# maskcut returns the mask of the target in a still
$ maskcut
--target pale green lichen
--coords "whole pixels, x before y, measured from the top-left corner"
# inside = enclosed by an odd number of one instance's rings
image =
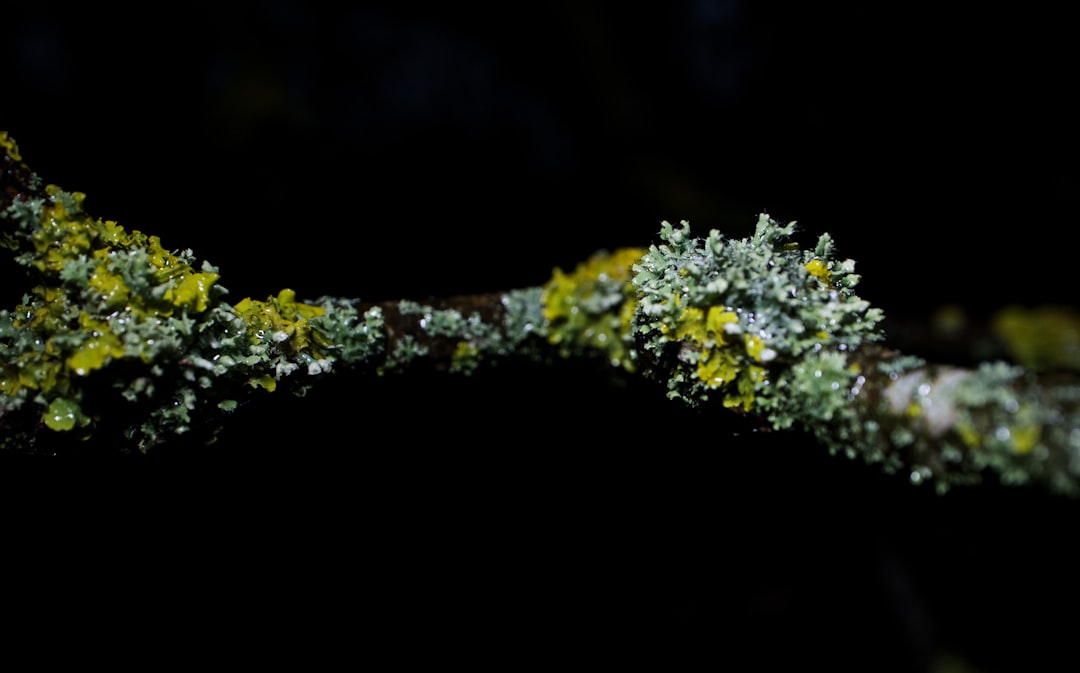
[[[472,373],[485,363],[511,357],[536,357],[534,349],[523,346],[525,342],[544,338],[549,327],[543,316],[541,290],[534,288],[500,294],[498,305],[502,315],[483,315],[477,311],[465,312],[456,308],[440,308],[406,300],[397,302],[396,309],[401,316],[412,317],[415,321],[415,333],[406,335],[396,344],[394,354],[382,366],[383,370],[401,367],[417,359],[433,355],[431,344],[438,344],[443,350],[449,345],[447,370],[453,373]]]
[[[777,427],[787,427],[806,416],[829,418],[834,412],[831,401],[822,407],[800,408],[804,395],[793,393],[805,388],[816,390],[818,382],[802,375],[806,356],[823,350],[843,354],[884,338],[877,326],[883,315],[853,293],[859,279],[852,260],[833,260],[833,244],[828,234],[820,237],[814,250],[802,250],[791,241],[795,224],[781,225],[763,213],[751,238],[731,241],[714,229],[705,239],[692,237],[686,220],[677,227],[663,221],[660,235],[662,243],[651,247],[634,266],[634,283],[640,298],[633,322],[642,347],[658,365],[651,368],[665,378],[669,396],[696,405],[716,396],[727,406],[764,415]],[[841,366],[843,381],[828,381],[847,390],[857,373]]]
[[[378,353],[382,336],[377,311],[361,317],[351,305],[331,300],[319,304],[298,302],[290,289],[264,301],[245,299],[233,306],[226,303],[217,268],[196,260],[191,250],[175,251],[165,248],[159,238],[87,215],[82,208],[86,196],[50,185],[27,198],[13,199],[1,215],[5,224],[2,244],[15,252],[15,261],[30,270],[36,282],[15,309],[0,312],[0,415],[37,415],[45,429],[67,435],[89,436],[116,399],[146,414],[123,430],[123,437],[142,450],[193,428],[199,409],[233,410],[245,384],[271,391],[287,380],[292,391],[304,392],[315,374],[330,372],[335,361]],[[25,432],[8,432],[2,440],[6,447],[29,442],[36,423],[28,419]],[[8,158],[18,160],[18,151],[5,133],[0,142]]]
[[[549,290],[540,286],[506,292],[501,296],[500,303],[504,312],[503,322],[506,339],[504,344],[505,354],[520,352],[523,344],[538,338],[548,340],[551,326],[545,314],[544,298]]]

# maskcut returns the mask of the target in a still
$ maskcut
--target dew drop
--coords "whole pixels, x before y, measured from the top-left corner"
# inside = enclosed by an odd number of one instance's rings
[[[861,375],[857,377],[854,387],[852,387],[851,392],[852,395],[858,395],[861,389],[865,382],[865,377]]]

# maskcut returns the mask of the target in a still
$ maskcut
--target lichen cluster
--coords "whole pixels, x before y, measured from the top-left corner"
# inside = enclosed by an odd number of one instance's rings
[[[810,249],[797,245],[795,223],[781,224],[762,213],[750,237],[730,240],[714,229],[703,237],[692,236],[688,222],[661,224],[658,244],[597,252],[568,273],[556,267],[550,279],[536,287],[422,303],[408,300],[373,303],[330,297],[301,302],[290,288],[268,297],[228,303],[218,268],[184,250],[168,249],[160,239],[86,214],[83,194],[45,185],[26,167],[12,138],[0,131],[0,242],[34,281],[14,308],[0,313],[0,448],[31,448],[52,438],[79,439],[108,429],[122,446],[146,450],[234,410],[249,397],[287,390],[301,395],[328,374],[346,369],[380,375],[426,366],[464,375],[508,358],[594,358],[621,373],[633,373],[658,381],[668,397],[700,411],[719,408],[754,418],[763,429],[807,431],[832,453],[861,459],[944,492],[954,485],[978,483],[991,471],[1007,483],[1037,483],[1055,492],[1080,496],[1080,387],[1073,376],[1080,351],[1080,321],[1064,310],[1036,313],[1016,309],[1000,314],[994,326],[1018,362],[987,362],[973,368],[939,365],[883,348],[882,312],[854,293],[860,278],[851,259],[837,259],[830,235],[821,235]]]
[[[392,309],[408,330],[391,339],[390,354],[376,369],[380,373],[406,368],[420,361],[439,362],[450,373],[471,374],[483,364],[496,362],[511,357],[534,358],[540,355],[533,345],[543,341],[546,331],[540,308],[540,288],[532,288],[503,293],[489,299],[498,306],[489,306],[489,316],[478,310],[465,310],[451,307],[443,308],[408,300],[393,302]],[[342,338],[349,339],[349,334],[341,334]]]
[[[637,310],[637,290],[630,281],[633,265],[646,250],[638,248],[623,248],[613,251],[599,251],[580,264],[570,274],[556,268],[551,279],[544,285],[541,300],[549,341],[558,347],[560,354],[566,357],[580,356],[585,353],[605,353],[612,365],[633,373],[635,368],[636,352],[632,320]]]
[[[1074,380],[1042,380],[1034,370],[1002,361],[990,361],[971,369],[940,365],[905,366],[893,368],[875,406],[862,411],[860,431],[844,450],[851,457],[860,454],[872,462],[881,461],[889,472],[905,472],[914,484],[931,484],[941,494],[954,486],[980,483],[986,474],[997,474],[997,479],[1006,484],[1036,484],[1056,493],[1080,497],[1080,388]]]
[[[1,447],[32,449],[39,444],[95,436],[106,425],[119,445],[145,451],[233,410],[251,396],[285,389],[302,395],[322,377],[345,366],[378,374],[406,370],[418,361],[438,361],[452,372],[472,372],[482,363],[513,356],[537,356],[536,345],[546,343],[547,332],[540,287],[499,293],[493,310],[438,307],[406,300],[367,305],[356,299],[326,297],[301,302],[291,288],[261,300],[249,298],[230,304],[217,267],[196,258],[191,250],[170,250],[158,237],[90,216],[84,209],[85,194],[45,185],[24,165],[17,145],[7,133],[0,132],[0,157],[4,183],[0,199],[0,245],[12,251],[15,262],[27,271],[33,283],[14,310],[0,310],[0,401]]]
[[[35,283],[14,309],[0,311],[0,412],[7,429],[2,440],[4,447],[36,443],[41,429],[87,438],[111,414],[132,419],[121,431],[125,440],[143,450],[190,429],[203,409],[233,410],[250,387],[272,391],[288,379],[297,393],[311,384],[310,375],[328,372],[337,359],[353,355],[365,332],[352,332],[347,340],[321,330],[317,319],[339,306],[329,301],[322,305],[299,303],[288,289],[264,301],[245,299],[234,306],[222,300],[228,291],[220,285],[218,269],[205,261],[199,263],[190,250],[170,251],[158,237],[126,229],[113,221],[91,218],[83,209],[85,195],[50,185],[12,199],[3,213],[3,245],[13,251],[15,261],[27,269]],[[4,133],[0,140],[7,161],[22,161],[16,143]],[[360,319],[369,326],[377,316]]]
[[[688,221],[677,227],[664,221],[660,232],[661,244],[651,246],[635,265],[633,283],[641,296],[633,324],[642,348],[656,364],[650,368],[664,378],[669,395],[695,406],[716,396],[726,406],[757,413],[786,428],[805,411],[793,407],[791,390],[801,388],[817,389],[823,382],[832,390],[849,389],[858,372],[847,367],[845,354],[884,337],[878,327],[883,314],[853,292],[859,280],[851,260],[834,260],[832,238],[823,234],[811,250],[801,249],[791,241],[795,223],[782,225],[762,213],[752,237],[732,241],[714,229],[704,238],[691,236]],[[834,410],[815,407],[811,413],[826,417]]]

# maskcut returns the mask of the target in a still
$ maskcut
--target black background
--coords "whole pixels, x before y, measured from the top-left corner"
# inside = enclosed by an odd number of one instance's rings
[[[1071,303],[1078,186],[1074,40],[1065,11],[1015,5],[963,7],[945,3],[820,3],[683,0],[665,3],[331,3],[278,1],[173,5],[7,4],[0,14],[0,127],[17,139],[25,159],[46,181],[87,193],[87,210],[213,262],[235,301],[293,287],[301,297],[422,298],[533,286],[600,249],[653,243],[661,219],[746,236],[761,212],[799,223],[803,243],[829,231],[864,276],[859,292],[893,319],[929,320],[935,309],[955,302],[977,317],[1008,304]],[[224,645],[230,658],[365,663],[390,654],[401,661],[597,663],[695,658],[714,670],[748,659],[757,671],[797,662],[849,670],[924,671],[951,654],[983,671],[1032,670],[1069,655],[1076,555],[1068,542],[1077,507],[1030,490],[987,486],[941,497],[822,450],[799,436],[756,433],[672,405],[645,382],[614,384],[596,370],[570,363],[550,368],[510,365],[477,376],[334,381],[303,399],[272,399],[240,410],[212,447],[184,441],[147,456],[10,457],[3,462],[11,576],[31,590],[20,621],[46,636],[63,623],[94,634],[103,614],[115,638],[162,639],[160,656],[180,657],[194,645]],[[16,279],[1,290],[8,305],[25,291]]]

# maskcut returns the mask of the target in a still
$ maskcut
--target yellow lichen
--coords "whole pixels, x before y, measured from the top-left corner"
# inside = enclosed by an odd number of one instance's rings
[[[721,389],[724,393],[723,404],[727,407],[740,407],[747,411],[752,407],[756,384],[764,378],[764,368],[746,362],[746,355],[755,362],[761,362],[766,349],[761,337],[745,335],[741,338],[743,352],[725,338],[731,324],[735,326],[731,333],[739,334],[737,312],[723,306],[710,306],[707,311],[696,307],[684,307],[679,316],[678,323],[671,332],[675,339],[690,342],[700,347],[697,359],[696,376],[711,388]]]
[[[165,292],[164,298],[178,307],[186,309],[194,313],[200,313],[206,310],[210,303],[209,291],[213,284],[219,279],[219,275],[215,273],[185,273],[177,283],[175,287]]]
[[[1025,425],[1014,425],[1009,430],[1009,436],[1013,451],[1018,454],[1022,455],[1030,453],[1038,443],[1041,436],[1041,430],[1040,426],[1033,424],[1027,424]]]
[[[1001,309],[994,315],[992,323],[994,331],[1016,363],[1037,370],[1080,370],[1080,317],[1074,309],[1067,307],[1047,306],[1031,309],[1013,306]]]
[[[58,431],[71,431],[82,418],[81,409],[75,401],[64,398],[55,398],[49,405],[42,415],[45,425],[51,429]]]
[[[236,311],[250,327],[250,332],[254,341],[269,340],[280,343],[288,343],[294,352],[311,350],[313,355],[318,357],[313,331],[309,319],[322,315],[326,311],[322,307],[298,302],[294,291],[290,289],[282,289],[276,297],[269,297],[265,302],[246,298],[234,306]]]
[[[22,158],[20,154],[16,143],[13,138],[10,137],[8,132],[4,131],[0,131],[0,146],[2,146],[5,152],[10,158],[16,162],[22,162]]]
[[[978,447],[981,442],[981,438],[978,432],[969,421],[964,421],[956,424],[955,428],[960,439],[967,448],[972,449]]]
[[[805,264],[805,267],[810,274],[818,279],[826,285],[831,284],[831,273],[827,264],[823,261],[819,259],[813,259]]]
[[[83,311],[80,315],[79,322],[84,334],[90,335],[65,361],[68,367],[80,376],[85,376],[93,370],[102,368],[110,359],[121,357],[126,353],[119,338],[112,332],[107,323],[94,319]]]
[[[612,363],[632,371],[634,366],[630,347],[633,317],[636,309],[636,294],[630,280],[633,265],[645,251],[638,248],[624,248],[611,252],[599,252],[580,264],[570,274],[555,268],[552,278],[543,286],[543,314],[549,325],[548,339],[553,344],[562,346],[567,350],[598,351],[607,354]]]
[[[766,351],[764,342],[760,337],[752,335],[745,335],[744,338],[746,350],[748,354],[757,362],[762,362],[762,354]]]

